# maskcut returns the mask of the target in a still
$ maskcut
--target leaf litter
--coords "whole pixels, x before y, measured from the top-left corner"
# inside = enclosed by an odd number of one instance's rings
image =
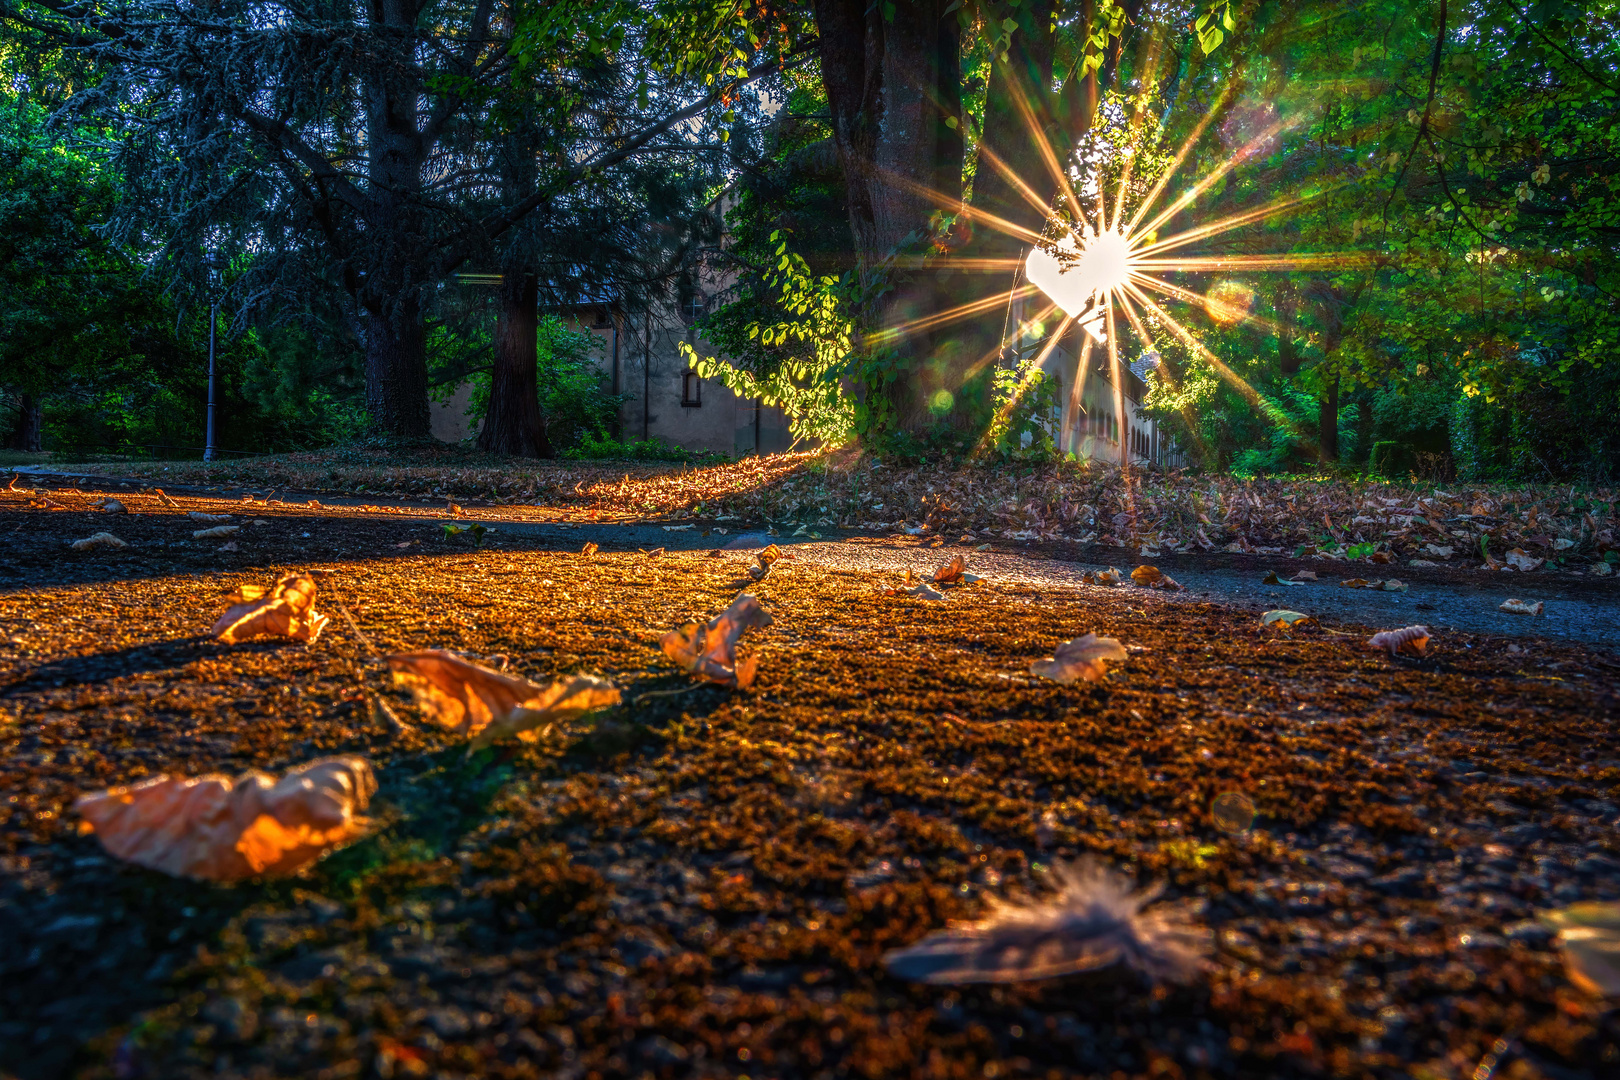
[[[1543,781],[1558,828],[1538,843],[1548,890],[1593,886],[1570,866],[1608,821],[1583,801],[1606,796],[1566,747],[1614,753],[1614,707],[1592,654],[1549,642],[1537,659],[1564,664],[1565,683],[1527,682],[1470,634],[1439,669],[1393,666],[1373,680],[1345,676],[1366,640],[1314,639],[1284,666],[1256,651],[1253,616],[1205,604],[1165,605],[1144,590],[1121,609],[1104,593],[1005,585],[964,594],[947,615],[927,605],[862,605],[872,578],[840,572],[783,578],[772,597],[795,652],[768,694],[641,707],[658,736],[630,754],[539,744],[507,762],[441,776],[441,731],[396,733],[370,716],[335,648],[219,652],[186,638],[197,607],[225,590],[210,574],[74,585],[82,560],[0,599],[7,632],[49,644],[42,675],[12,686],[0,722],[11,814],[0,845],[0,882],[46,881],[7,893],[16,937],[44,946],[44,965],[0,942],[0,1047],[28,1052],[14,1025],[50,1023],[67,1046],[98,1028],[92,1009],[46,1021],[38,1007],[72,992],[85,1001],[132,1002],[127,1025],[149,1033],[129,1052],[149,1076],[266,1066],[294,1075],[374,1059],[452,1071],[468,1059],[545,1073],[559,1060],[527,1042],[559,1027],[573,1032],[572,1060],[608,1073],[656,1039],[695,1060],[699,1046],[749,1049],[756,1062],[815,1052],[825,1061],[905,1073],[929,1044],[978,1075],[985,1066],[1110,1072],[1120,1053],[1191,1060],[1208,1046],[1178,1018],[1193,1004],[1063,979],[1008,996],[870,1003],[870,980],[881,954],[980,913],[974,897],[1044,877],[1030,861],[1043,820],[1052,858],[1103,850],[1181,898],[1208,893],[1223,958],[1196,999],[1235,1071],[1263,1074],[1284,1055],[1311,1052],[1365,1071],[1487,1044],[1506,1030],[1571,1076],[1590,1078],[1610,1045],[1594,1007],[1569,999],[1556,952],[1509,928],[1539,901],[1493,888],[1480,846],[1516,842],[1477,801],[1518,797]],[[363,749],[385,764],[385,833],[306,869],[296,889],[268,896],[144,894],[91,864],[60,811],[89,776],[100,786],[215,771],[221,735],[239,758],[276,773],[309,754]],[[631,555],[584,561],[546,553],[397,558],[381,524],[324,531],[322,540],[388,558],[336,564],[367,606],[366,626],[392,652],[423,642],[567,669],[644,672],[640,627],[667,624],[675,595],[727,602],[723,569],[677,555],[654,565]],[[1153,647],[1082,701],[973,674],[1028,661],[1027,641],[1091,626]],[[1239,775],[1267,826],[1209,846],[1202,809]],[[140,611],[80,655],[74,628],[40,616],[46,602]],[[128,911],[67,943],[41,931],[113,902]],[[975,1042],[969,1029],[1037,1023],[1049,1034],[1003,1047]],[[1098,1012],[1131,1031],[1109,1046],[1064,1026]],[[397,1009],[354,1024],[363,998],[330,995],[331,985],[386,994]],[[175,986],[141,978],[167,951],[198,966]],[[1392,1006],[1412,1018],[1367,1044],[1364,1019]],[[294,1045],[278,1037],[281,1010],[318,1017]],[[1402,974],[1369,986],[1368,945]],[[95,950],[96,981],[77,984],[71,957]],[[1501,730],[1479,739],[1481,686]],[[146,648],[170,650],[156,682],[140,662]],[[914,1024],[930,1041],[887,1039],[890,1023]],[[516,770],[488,809],[471,794]],[[1421,886],[1383,878],[1387,866],[1419,868]],[[491,1004],[537,1001],[542,982],[551,1002],[506,1014]],[[531,585],[543,576],[570,586],[577,602]],[[1422,1005],[1447,995],[1464,1007],[1442,1018]],[[684,956],[719,957],[734,967],[685,966]],[[1465,768],[1476,777],[1438,786],[1430,778]],[[1408,704],[1419,695],[1432,710],[1416,723]],[[593,1025],[623,1001],[622,1024]],[[1487,987],[1522,977],[1505,996]],[[1482,945],[1458,951],[1465,930]]]

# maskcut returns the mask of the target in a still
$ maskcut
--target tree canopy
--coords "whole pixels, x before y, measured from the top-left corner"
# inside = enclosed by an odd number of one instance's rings
[[[119,384],[191,393],[206,253],[228,260],[229,382],[278,438],[309,441],[368,431],[420,439],[433,382],[490,373],[485,449],[548,455],[536,313],[606,296],[630,313],[667,301],[701,268],[730,285],[701,323],[714,354],[693,357],[741,392],[785,405],[800,434],[902,450],[981,447],[1009,384],[1008,298],[1021,290],[1024,253],[1090,220],[1081,203],[1125,192],[1116,217],[1154,196],[1149,247],[1172,242],[1161,301],[1121,307],[1117,365],[1151,357],[1149,407],[1205,465],[1271,471],[1316,462],[1565,475],[1613,469],[1615,365],[1617,5],[1608,3],[1341,0],[1315,5],[1197,0],[896,0],[884,3],[692,0],[532,5],[486,0],[348,5],[315,0],[209,5],[1,0],[9,235],[3,383],[19,403],[61,386],[53,373],[139,367]],[[457,292],[456,273],[498,274],[502,287],[473,302]],[[1036,335],[1074,329],[1056,315]]]

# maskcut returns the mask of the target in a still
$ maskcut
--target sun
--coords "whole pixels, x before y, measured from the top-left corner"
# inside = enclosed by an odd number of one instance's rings
[[[1081,230],[1068,235],[1054,245],[1054,252],[1037,245],[1032,249],[1025,263],[1025,276],[1072,319],[1076,319],[1099,344],[1106,341],[1103,312],[1108,296],[1119,293],[1128,285],[1135,270],[1135,261],[1129,241],[1123,234],[1110,230],[1098,232]]]

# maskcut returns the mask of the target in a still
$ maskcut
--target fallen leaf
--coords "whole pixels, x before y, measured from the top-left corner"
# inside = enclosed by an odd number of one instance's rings
[[[581,551],[581,555],[588,558],[595,555],[599,550],[599,545],[593,541],[587,541],[584,545]]]
[[[385,658],[396,684],[407,687],[431,721],[460,735],[473,735],[546,692],[545,688],[526,679],[489,669],[445,650],[424,650],[410,653],[389,655]]]
[[[213,514],[197,511],[189,511],[186,516],[196,521],[207,523],[219,523],[229,521],[234,516],[230,514]]]
[[[1379,582],[1375,582],[1368,587],[1378,590],[1389,592],[1408,592],[1409,586],[1397,579],[1392,578]]]
[[[252,770],[234,779],[215,774],[188,779],[159,776],[132,787],[118,787],[79,798],[74,807],[94,830],[106,851],[120,859],[176,876],[223,882],[234,881],[260,874],[285,875],[308,865],[330,850],[363,834],[368,822],[355,814],[366,807],[377,786],[370,765],[360,757],[323,759],[292,769],[279,780]]]
[[[1300,570],[1290,580],[1294,582],[1300,582],[1314,581],[1318,580],[1316,572],[1305,570]]]
[[[1340,586],[1344,588],[1368,588],[1371,584],[1367,579],[1357,578],[1341,580]]]
[[[663,635],[661,643],[664,652],[687,672],[719,684],[745,689],[753,682],[758,656],[737,660],[735,652],[738,641],[747,628],[771,626],[773,619],[753,595],[745,593],[739,595],[727,609],[706,624],[692,623]]]
[[[783,552],[777,544],[773,543],[756,554],[757,565],[748,568],[748,574],[755,582],[762,580],[768,575],[776,561],[783,557]]]
[[[67,510],[66,505],[58,502],[47,497],[43,497],[39,499],[31,500],[29,504],[30,508],[34,509],[53,510]]]
[[[1285,580],[1279,578],[1275,571],[1267,573],[1262,584],[1284,586],[1302,586],[1304,582],[1296,580]]]
[[[216,622],[210,633],[220,641],[230,644],[257,637],[282,637],[314,643],[329,620],[314,610],[317,587],[313,577],[300,572],[291,572],[281,577],[267,594],[255,600],[230,607]]]
[[[1059,977],[1121,963],[1154,980],[1189,982],[1199,972],[1211,935],[1192,921],[1200,901],[1188,900],[1149,906],[1161,890],[1157,887],[1134,893],[1125,879],[1092,861],[1054,865],[1052,874],[1059,891],[1048,899],[1005,900],[989,895],[987,916],[977,922],[953,924],[913,945],[885,953],[883,963],[895,977],[933,984],[1003,983]]]
[[[1081,577],[1081,583],[1105,586],[1115,586],[1121,584],[1124,579],[1123,573],[1116,568],[1110,567],[1106,570],[1093,572],[1089,571],[1084,572]]]
[[[1542,614],[1544,607],[1544,603],[1539,601],[1532,603],[1516,599],[1508,599],[1499,606],[1499,610],[1506,612],[1534,616],[1538,616]]]
[[[1620,904],[1614,901],[1600,902],[1589,901],[1575,904],[1565,908],[1541,913],[1538,919],[1549,928],[1555,930],[1569,979],[1581,990],[1599,996],[1620,996]]]
[[[151,493],[155,494],[164,505],[177,508],[179,504],[165,493],[162,488],[153,488]]]
[[[1057,648],[1053,657],[1034,661],[1029,668],[1031,673],[1066,685],[1079,681],[1090,681],[1102,678],[1106,673],[1105,660],[1123,661],[1128,658],[1126,651],[1117,639],[1109,637],[1098,637],[1092,632],[1082,637],[1066,642]]]
[[[685,524],[681,525],[670,525],[662,526],[664,531],[685,531],[693,529],[695,526],[691,524]]]
[[[536,740],[556,723],[575,718],[595,710],[618,704],[621,698],[620,691],[609,681],[591,675],[577,675],[570,678],[559,679],[503,717],[498,717],[471,738],[469,750],[476,750],[502,739],[513,737],[530,741]]]
[[[1597,562],[1592,567],[1592,573],[1596,576],[1608,576],[1613,574],[1614,570],[1612,566],[1606,562]]]
[[[219,550],[224,551],[234,552],[239,550],[238,543],[231,541],[223,545]]]
[[[127,542],[108,532],[96,532],[87,538],[75,541],[70,544],[71,549],[77,551],[85,551],[103,548],[123,548],[128,546]]]
[[[311,499],[305,504],[309,508],[320,508],[322,504],[317,500]]]
[[[1564,551],[1573,548],[1576,543],[1572,540],[1567,538],[1558,538],[1553,543],[1553,549],[1557,551]]]
[[[1427,626],[1415,625],[1400,629],[1380,632],[1374,635],[1368,643],[1371,647],[1387,649],[1392,657],[1399,652],[1407,652],[1419,656],[1425,655],[1430,636]]]
[[[233,603],[244,603],[257,600],[266,595],[269,589],[263,585],[245,583],[237,586],[229,598]]]
[[[230,536],[239,531],[241,527],[237,525],[221,525],[208,529],[193,531],[193,539],[222,538]]]
[[[1421,549],[1423,554],[1443,559],[1450,558],[1455,552],[1455,547],[1447,545],[1437,545],[1430,542]]]
[[[1392,560],[1390,553],[1382,551],[1376,551],[1367,557],[1371,563],[1380,564],[1389,564]]]
[[[1130,575],[1133,581],[1142,586],[1152,586],[1161,581],[1164,575],[1156,566],[1143,564],[1134,569]]]
[[[657,558],[661,557],[665,554],[666,549],[662,547],[649,550],[642,549],[637,550],[649,558]]]
[[[984,543],[977,546],[973,549],[977,552],[981,552],[990,550],[991,546],[989,543]]]
[[[1311,616],[1291,610],[1279,609],[1265,612],[1261,617],[1261,625],[1281,624],[1285,628],[1291,628],[1302,623],[1315,621]]]
[[[97,509],[107,513],[128,513],[127,508],[118,500],[111,498],[105,498],[93,504]]]
[[[948,563],[939,567],[935,572],[932,579],[935,584],[956,584],[961,582],[965,574],[965,560],[963,556],[958,554]]]
[[[1505,559],[1508,565],[1521,572],[1531,572],[1542,566],[1546,560],[1531,556],[1521,548],[1514,548],[1507,552]]]

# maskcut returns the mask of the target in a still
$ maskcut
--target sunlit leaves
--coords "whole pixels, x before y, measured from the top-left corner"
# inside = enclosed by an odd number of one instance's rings
[[[226,883],[259,874],[290,874],[364,832],[367,822],[356,813],[366,807],[377,786],[368,762],[355,756],[316,761],[293,769],[278,780],[258,771],[248,771],[234,780],[218,774],[186,779],[161,775],[131,787],[120,787],[81,797],[74,807],[108,852],[117,858],[172,875]]]

